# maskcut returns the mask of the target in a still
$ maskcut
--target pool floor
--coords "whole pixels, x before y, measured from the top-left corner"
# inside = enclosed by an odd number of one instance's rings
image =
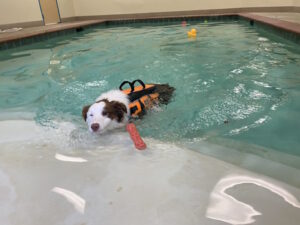
[[[82,150],[78,149],[70,150],[67,143],[61,141],[76,136],[73,124],[64,123],[58,124],[60,133],[56,129],[51,130],[38,126],[33,121],[14,121],[0,122],[1,129],[6,128],[7,143],[1,143],[0,174],[1,199],[0,206],[2,210],[0,215],[1,223],[8,225],[68,224],[68,225],[83,224],[91,225],[98,224],[172,224],[177,225],[190,224],[210,224],[214,225],[231,224],[282,224],[297,225],[300,218],[299,214],[300,208],[299,170],[268,160],[248,154],[242,154],[243,164],[250,164],[267,167],[280,177],[289,176],[291,185],[277,180],[216,159],[172,144],[146,138],[148,148],[144,151],[136,151],[127,135],[123,132],[116,132],[113,137],[109,135],[105,136],[105,141],[98,138],[90,138],[93,148]],[[223,147],[209,146],[202,142],[198,148],[209,148],[212,152]],[[220,149],[227,152],[227,148]]]

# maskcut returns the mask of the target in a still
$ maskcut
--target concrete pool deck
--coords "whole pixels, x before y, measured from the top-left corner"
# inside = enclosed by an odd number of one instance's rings
[[[13,41],[21,39],[28,38],[45,34],[71,29],[76,29],[81,27],[90,26],[95,24],[99,24],[105,22],[105,20],[88,20],[84,21],[66,22],[52,25],[24,28],[18,31],[14,32],[10,32],[0,33],[0,44],[6,42]]]
[[[15,32],[4,32],[0,33],[0,45],[11,42],[43,35],[57,32],[67,30],[77,29],[83,27],[95,25],[107,22],[112,20],[97,19],[95,20],[89,20],[69,22],[65,22],[53,25],[25,28]],[[191,17],[222,16],[229,16],[236,15],[248,19],[257,21],[300,35],[300,13],[274,12],[270,13],[248,13],[228,14],[206,15],[191,15]],[[161,17],[149,18],[148,17],[142,18],[136,18],[139,19],[154,19],[167,18],[162,15]],[[168,18],[173,18],[175,17],[169,16]],[[188,16],[184,16],[183,18],[190,17]],[[175,16],[176,18],[181,17],[179,16]]]
[[[300,13],[239,13],[238,15],[244,18],[251,20],[257,21],[271,26],[272,27],[278,28],[295,34],[300,35]]]
[[[289,13],[281,12],[275,13],[275,12],[273,13],[254,13],[252,14],[266,17],[279,20],[290,22],[298,24],[300,24],[300,13]]]

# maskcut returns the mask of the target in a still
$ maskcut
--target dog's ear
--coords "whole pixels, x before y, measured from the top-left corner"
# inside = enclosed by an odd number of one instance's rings
[[[114,110],[113,111],[118,122],[121,122],[122,121],[124,117],[124,113],[127,113],[127,109],[126,106],[122,103],[116,101],[112,101],[110,102]]]
[[[91,105],[86,105],[88,106],[84,106],[82,110],[82,116],[86,122],[87,117],[87,113]]]

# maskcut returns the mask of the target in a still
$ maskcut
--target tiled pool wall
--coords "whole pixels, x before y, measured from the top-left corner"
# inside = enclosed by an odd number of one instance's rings
[[[255,28],[259,31],[270,32],[281,37],[300,44],[300,35],[296,33],[284,30],[280,28],[271,25],[265,24],[262,22],[247,18],[237,15],[212,15],[208,16],[191,16],[187,17],[187,16],[182,17],[162,18],[140,19],[117,20],[111,21],[106,21],[105,24],[107,25],[126,26],[131,24],[150,25],[157,24],[162,25],[166,25],[183,21],[192,22],[202,22],[209,21],[207,22],[218,21],[239,21],[250,26]]]
[[[132,24],[147,25],[156,25],[154,24],[165,25],[172,24],[183,21],[192,22],[202,22],[209,21],[207,22],[218,21],[240,21],[243,23],[247,23],[251,26],[255,27],[256,29],[271,32],[284,38],[300,44],[300,34],[288,31],[265,23],[241,16],[237,14],[227,15],[187,16],[174,17],[156,18],[147,18],[143,19],[139,18],[135,19],[117,19],[96,23],[98,24],[85,25],[81,27],[73,28],[57,31],[49,32],[28,37],[0,43],[0,51],[3,50],[19,47],[59,37],[64,36],[75,34],[84,30],[91,29],[97,27],[104,27],[113,25],[118,26],[127,26]]]
[[[101,24],[92,24],[94,25],[89,25],[76,28],[67,29],[51,32],[35,35],[34,35],[30,37],[22,38],[14,40],[1,43],[0,44],[0,51],[3,50],[19,47],[32,44],[59,37],[71,35],[75,34],[84,30],[84,29],[88,29],[92,27],[98,26]]]
[[[263,23],[265,22],[258,21],[240,16],[239,17],[239,21],[243,23],[248,24],[253,27],[258,31],[272,33],[270,34],[276,35],[285,39],[297,43],[295,44],[300,44],[300,34],[285,30],[281,28],[267,24]]]
[[[157,18],[137,19],[130,19],[122,20],[124,19],[108,21],[105,23],[108,25],[118,25],[139,24],[143,24],[148,25],[159,24],[166,25],[170,23],[175,23],[183,21],[189,22],[194,21],[202,22],[207,21],[227,21],[238,20],[239,16],[237,15],[211,15],[207,16],[189,16],[173,17]]]
[[[290,32],[276,27],[272,26],[259,22],[254,22],[254,27],[256,27],[259,31],[261,30],[265,31],[269,31],[269,32],[284,38],[288,40],[292,41],[298,44],[300,44],[300,35],[296,33]]]

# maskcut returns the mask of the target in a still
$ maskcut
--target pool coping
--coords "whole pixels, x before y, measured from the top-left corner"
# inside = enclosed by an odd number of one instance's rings
[[[44,36],[44,39],[48,39],[51,35],[48,34],[59,34],[59,32],[61,32],[68,33],[63,31],[76,31],[76,29],[80,29],[84,27],[90,27],[88,26],[98,25],[107,21],[103,20],[88,20],[88,21],[70,22],[61,23],[53,25],[36,27],[26,28],[23,29],[19,31],[11,33],[7,33],[1,37],[1,33],[0,36],[0,50],[4,48],[5,49],[12,47],[15,47],[30,43],[32,43],[35,41],[39,41],[39,39],[34,39],[37,37]],[[22,43],[21,40],[26,40],[26,39],[30,41]],[[57,35],[52,35],[52,36],[56,36]]]
[[[284,31],[297,36],[300,37],[300,24],[281,20],[264,16],[258,15],[254,13],[250,13],[226,13],[185,15],[179,16],[170,15],[166,16],[156,16],[124,18],[98,19],[78,21],[60,23],[60,24],[39,27],[25,28],[23,30],[11,33],[0,34],[0,50],[12,48],[28,44],[58,36],[62,33],[64,34],[81,31],[83,28],[95,26],[103,24],[118,23],[126,24],[127,23],[152,22],[157,22],[183,20],[203,19],[207,19],[224,17],[235,17],[257,22],[266,25],[270,26],[279,30]]]
[[[300,24],[295,23],[287,21],[285,21],[273,18],[263,16],[254,14],[252,13],[238,13],[237,15],[245,19],[252,20],[258,22],[260,22],[264,24],[269,25],[276,28],[289,32],[293,33],[300,36]]]

